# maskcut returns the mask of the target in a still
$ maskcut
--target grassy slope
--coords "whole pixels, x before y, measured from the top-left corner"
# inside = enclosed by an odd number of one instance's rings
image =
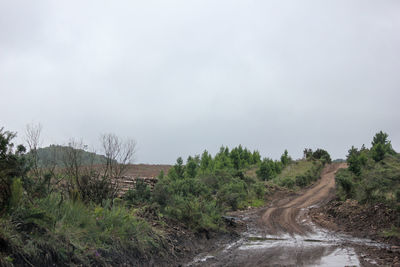
[[[282,172],[272,179],[273,183],[274,183],[280,186],[284,186],[290,188],[294,188],[297,186],[305,186],[318,179],[320,175],[321,169],[322,171],[322,166],[321,162],[317,161],[298,160],[290,164],[282,170]],[[296,185],[296,180],[300,179],[297,177],[307,177],[303,184],[299,184],[298,181]]]

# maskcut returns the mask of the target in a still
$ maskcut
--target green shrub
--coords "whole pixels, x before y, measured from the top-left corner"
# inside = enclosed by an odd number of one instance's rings
[[[397,189],[395,195],[396,200],[399,204],[400,202],[400,189]]]
[[[295,184],[300,187],[304,187],[305,186],[309,183],[308,178],[308,176],[304,175],[299,175],[297,176],[296,176],[295,180]]]
[[[255,182],[250,185],[251,191],[252,192],[254,192],[254,198],[258,199],[263,200],[266,193],[266,189],[264,183],[259,182]]]
[[[246,199],[247,195],[247,187],[245,183],[243,181],[239,180],[235,180],[230,183],[223,186],[220,190],[218,194],[218,200],[225,205],[229,207],[233,210],[237,210]]]
[[[136,184],[134,189],[129,189],[127,193],[126,192],[123,198],[125,199],[130,206],[135,205],[147,203],[150,201],[151,195],[150,187],[141,179],[136,179]]]
[[[14,182],[15,177],[20,177],[24,178],[29,170],[29,166],[26,159],[25,154],[26,150],[24,146],[19,145],[15,148],[12,142],[16,135],[14,132],[4,131],[4,128],[0,127],[0,212],[9,208],[10,201],[12,197],[13,192],[11,186],[18,186]],[[16,202],[16,199],[12,200]]]
[[[154,189],[151,195],[151,201],[156,202],[160,207],[160,212],[170,218],[178,220],[185,223],[191,228],[197,230],[209,230],[216,229],[221,226],[221,216],[226,209],[235,210],[246,206],[251,203],[257,203],[264,198],[264,185],[256,178],[252,178],[245,175],[246,171],[252,164],[256,164],[260,162],[260,157],[258,152],[249,153],[250,151],[240,146],[230,150],[226,147],[221,147],[219,152],[213,157],[205,150],[201,156],[189,157],[187,163],[184,167],[180,158],[172,169],[169,172],[167,176],[159,180]],[[278,168],[281,168],[282,163],[274,164],[273,169],[276,172]]]
[[[393,155],[395,155],[396,154],[392,147],[391,143],[392,142],[388,140],[388,134],[383,132],[384,131],[380,131],[378,134],[377,132],[373,138],[373,140],[371,143],[373,148],[374,147],[378,145],[381,145],[381,148],[378,149],[383,150],[381,151],[378,153],[382,154],[382,151],[383,151],[383,154],[386,153]]]
[[[260,164],[259,169],[256,173],[259,178],[264,181],[269,180],[273,178],[278,174],[279,174],[282,168],[282,163],[280,162],[276,162],[271,159],[269,159],[265,158]]]
[[[220,227],[221,219],[221,211],[216,204],[215,200],[206,201],[200,198],[194,197],[185,197],[177,195],[173,195],[169,205],[165,207],[165,212],[169,217],[174,218],[184,223],[193,229],[198,231],[205,230],[216,230]]]
[[[20,178],[16,178],[15,180],[14,178],[11,187],[11,193],[10,204],[10,208],[13,209],[17,208],[22,199],[23,195],[23,188],[22,183]]]
[[[326,150],[322,149],[317,149],[314,153],[313,151],[312,158],[314,159],[321,160],[324,164],[327,163],[331,163],[331,158],[329,154]]]
[[[355,193],[355,186],[352,180],[352,176],[347,173],[342,171],[342,172],[339,171],[336,176],[336,184],[338,188],[338,192],[340,196],[342,199],[346,199],[354,197]]]
[[[312,182],[317,180],[320,176],[323,167],[323,163],[319,160],[315,161],[316,160],[298,160],[300,161],[295,161],[291,163],[284,168],[281,173],[276,176],[273,180],[275,184],[286,187],[291,189],[295,187],[295,186],[299,187],[303,187],[308,185]]]
[[[398,194],[396,190],[399,190],[400,174],[400,156],[392,148],[390,143],[387,139],[388,135],[381,131],[374,136],[371,150],[365,149],[364,144],[360,150],[352,146],[347,157],[349,168],[340,170],[336,175],[336,179],[338,191],[336,192],[341,199],[352,198],[362,203],[384,203],[390,206],[396,210],[400,210],[400,206],[398,203]]]
[[[374,145],[371,150],[372,158],[377,162],[382,161],[384,158],[386,153],[384,145],[380,143]]]
[[[159,180],[156,184],[151,195],[152,201],[157,203],[162,207],[166,206],[169,198],[170,198],[170,193],[169,195],[168,189],[170,181],[169,180],[165,178],[166,179]]]
[[[285,187],[290,188],[288,189],[293,189],[294,185],[295,185],[295,181],[291,178],[290,177],[287,177],[283,178],[281,181],[280,179],[280,184],[278,185]]]

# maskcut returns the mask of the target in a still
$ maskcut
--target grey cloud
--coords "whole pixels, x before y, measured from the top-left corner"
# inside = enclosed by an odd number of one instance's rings
[[[400,150],[400,135],[398,106],[400,77],[398,73],[400,66],[400,3],[396,1],[178,1],[34,1],[0,1],[0,93],[2,97],[0,125],[23,134],[25,124],[34,121],[43,123],[46,144],[66,142],[70,137],[82,138],[92,146],[96,146],[99,134],[110,131],[122,136],[132,136],[138,141],[137,162],[172,163],[176,157],[199,153],[205,148],[215,153],[221,145],[233,146],[240,144],[259,150],[265,156],[278,157],[286,147],[294,157],[300,157],[304,147],[324,147],[335,157],[344,157],[350,145],[369,144],[374,133],[382,129],[389,134],[395,149]]]

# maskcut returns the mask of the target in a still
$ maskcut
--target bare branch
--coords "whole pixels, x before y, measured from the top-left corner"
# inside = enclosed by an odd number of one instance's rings
[[[30,155],[33,165],[33,171],[37,179],[38,178],[42,176],[42,174],[39,169],[39,160],[38,153],[37,151],[39,147],[41,142],[41,138],[42,126],[40,123],[36,124],[31,123],[26,126],[25,138],[28,145],[30,151]]]
[[[31,123],[33,124],[29,124],[26,126],[26,130],[25,134],[26,136],[25,138],[27,143],[30,150],[37,150],[41,144],[41,138],[42,126],[40,123],[36,124],[35,124]]]
[[[134,155],[136,147],[136,143],[134,140],[130,139],[122,141],[121,139],[114,134],[108,133],[110,134],[103,134],[101,137],[102,144],[106,158],[105,175],[110,175],[115,178],[121,176],[125,170],[128,164],[132,163],[134,159]]]

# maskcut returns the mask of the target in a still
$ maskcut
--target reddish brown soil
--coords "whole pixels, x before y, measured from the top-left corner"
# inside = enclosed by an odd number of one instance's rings
[[[166,175],[168,171],[172,166],[170,165],[160,165],[140,164],[134,164],[129,166],[125,175],[128,176],[136,178],[139,177],[157,177],[160,173],[162,170]]]

